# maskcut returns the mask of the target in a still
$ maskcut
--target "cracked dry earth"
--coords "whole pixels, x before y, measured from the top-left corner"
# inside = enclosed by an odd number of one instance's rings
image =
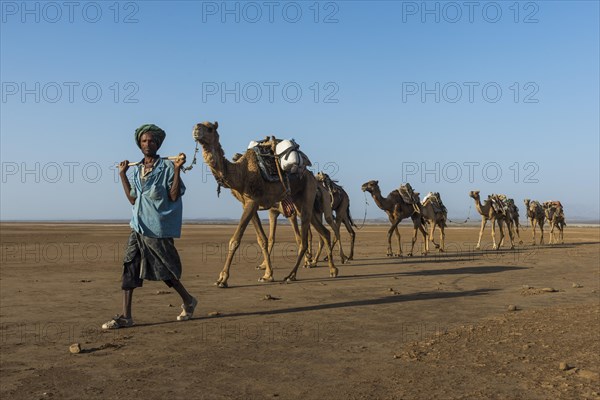
[[[185,225],[182,238],[176,241],[184,266],[183,283],[200,302],[192,321],[175,322],[181,302],[175,292],[160,283],[148,282],[134,296],[135,327],[107,332],[98,328],[120,310],[120,262],[128,233],[127,225],[75,224],[2,224],[0,232],[2,262],[0,269],[0,396],[4,399],[112,399],[122,398],[251,399],[600,399],[600,308],[599,304],[600,234],[598,227],[566,227],[565,244],[553,246],[518,245],[516,250],[491,251],[487,241],[482,252],[472,250],[479,230],[475,227],[449,227],[446,232],[447,252],[404,258],[386,258],[386,226],[372,225],[358,231],[354,260],[344,265],[337,263],[341,276],[331,280],[324,262],[314,269],[299,269],[297,282],[258,284],[260,258],[253,231],[247,233],[232,267],[228,290],[212,286],[225,261],[228,240],[235,228],[230,225]],[[296,248],[290,227],[281,226],[274,252],[275,280],[280,280],[291,268]],[[401,225],[405,252],[410,245],[410,226]],[[69,346],[78,343],[82,351],[72,355]],[[520,238],[529,243],[529,230]]]

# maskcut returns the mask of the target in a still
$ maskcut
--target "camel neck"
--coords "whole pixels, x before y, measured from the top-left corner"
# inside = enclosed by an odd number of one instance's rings
[[[220,185],[229,188],[233,188],[235,189],[229,179],[229,174],[231,163],[225,158],[223,150],[219,142],[212,146],[203,145],[203,157],[206,163],[209,167],[215,178]]]
[[[484,205],[482,205],[479,197],[475,199],[474,199],[477,211],[482,215],[487,215],[487,214],[484,210]]]
[[[389,208],[389,204],[388,199],[387,199],[382,196],[380,188],[376,187],[371,194],[374,200],[378,207],[384,210],[388,209]]]

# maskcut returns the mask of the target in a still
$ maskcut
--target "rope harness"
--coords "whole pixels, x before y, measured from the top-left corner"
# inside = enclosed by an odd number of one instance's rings
[[[448,222],[456,224],[466,224],[470,219],[470,215],[472,207],[472,205],[469,206],[468,214],[467,218],[463,221],[462,222],[458,221],[454,221],[448,218]]]
[[[184,173],[185,173],[192,169],[193,167],[197,162],[197,154],[199,150],[199,144],[196,140],[196,146],[194,152],[193,160],[192,161],[188,167],[183,167],[181,168]]]
[[[364,192],[365,205],[365,209],[364,214],[363,221],[360,227],[356,226],[354,227],[359,230],[363,228],[365,224],[367,215],[367,208],[369,204],[367,198],[366,192]]]

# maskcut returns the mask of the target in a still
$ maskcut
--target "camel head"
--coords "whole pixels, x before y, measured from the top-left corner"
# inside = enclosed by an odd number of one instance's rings
[[[332,180],[330,176],[326,173],[322,172],[318,172],[315,176],[318,182],[320,182],[324,184],[330,190],[332,190],[335,185],[334,184],[338,182],[336,180]]]
[[[317,181],[322,182],[326,182],[327,179],[329,179],[329,177],[326,173],[322,172],[318,172],[315,176],[317,180]]]
[[[524,203],[527,209],[528,207],[529,209],[530,202],[531,200],[527,198],[525,200],[524,198]]]
[[[365,183],[361,186],[361,190],[364,192],[367,191],[372,194],[373,192],[379,188],[378,185],[378,180],[372,180]]]
[[[219,141],[219,136],[217,130],[218,126],[218,122],[216,120],[214,123],[206,122],[196,124],[193,130],[193,139],[203,145],[213,145]]]
[[[481,192],[478,190],[474,191],[470,191],[469,196],[477,201],[478,201],[480,197],[479,193]]]

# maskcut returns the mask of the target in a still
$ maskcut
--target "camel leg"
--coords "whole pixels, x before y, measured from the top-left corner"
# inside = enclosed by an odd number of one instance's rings
[[[557,225],[558,231],[558,241],[560,244],[564,244],[564,238],[563,233],[564,227],[561,222]]]
[[[402,254],[401,243],[400,238],[400,234],[397,227],[399,221],[394,221],[388,231],[387,240],[388,238],[388,245],[387,256],[392,257],[400,257]],[[395,233],[398,239],[399,249],[400,247],[400,252],[397,254],[393,253],[391,242],[391,238],[394,233]]]
[[[520,238],[519,225],[518,219],[513,223],[515,223],[515,227],[517,238],[519,244],[523,244],[523,242]]]
[[[313,256],[313,237],[312,230],[309,225],[308,231],[308,235],[307,250],[305,256],[305,266],[312,267],[316,267],[318,262],[318,258]],[[301,232],[296,222],[296,226],[298,230],[298,244],[300,247],[301,241]]]
[[[353,260],[354,249],[355,239],[356,234],[352,227],[351,223],[349,222],[347,218],[344,218],[340,221],[343,223],[351,238],[350,256],[349,254],[348,259],[349,260]]]
[[[323,239],[319,236],[319,243],[317,251],[315,258],[315,261],[318,261],[321,255],[323,249],[324,243]],[[326,259],[325,261],[327,261]]]
[[[312,252],[312,233],[310,229],[308,231],[308,243],[307,250],[305,254],[305,258],[304,267],[307,268],[315,267],[317,264],[317,260],[313,259]],[[300,246],[301,244],[301,233],[296,215],[289,217],[288,219],[292,227],[294,232],[297,245]]]
[[[294,215],[288,218],[288,219],[293,229],[297,245],[301,245],[301,235],[300,230],[298,224],[297,217]]]
[[[550,224],[551,228],[550,233],[550,238],[549,243],[550,245],[554,244],[554,224],[552,223]]]
[[[335,266],[333,262],[333,258],[332,254],[333,250],[333,246],[331,242],[331,238],[330,233],[327,229],[323,224],[320,218],[318,218],[313,214],[313,225],[319,234],[326,246],[327,252],[327,259],[330,272],[330,277],[338,277],[338,270]]]
[[[324,244],[322,237],[319,234],[319,243],[316,255],[315,255],[314,259],[315,267],[318,262],[322,252]],[[318,217],[319,221],[323,222],[323,214],[319,213]],[[312,243],[312,229],[309,229],[310,236],[311,240],[310,240]],[[328,261],[326,260],[327,256],[325,256],[325,261]]]
[[[319,243],[317,253],[315,257],[314,258],[314,265],[316,266],[318,262],[324,247],[324,242],[321,236],[319,234]],[[309,244],[309,250],[312,250],[312,229],[309,229],[309,235],[310,239]],[[322,212],[317,215],[320,222],[323,224],[323,217],[324,213]],[[332,248],[335,247],[335,242],[336,244],[335,237],[334,240],[331,244]],[[323,258],[324,261],[328,261],[328,257],[326,254]],[[328,207],[324,203],[323,207]]]
[[[224,267],[220,274],[219,278],[215,284],[220,288],[224,288],[228,287],[229,272],[235,253],[239,247],[241,239],[248,224],[257,213],[258,205],[253,202],[249,201],[244,204],[244,208],[242,216],[236,230],[230,240],[229,243],[228,253]]]
[[[427,255],[429,251],[429,241],[427,236],[427,232],[425,228],[421,223],[419,223],[418,228],[421,232],[423,236],[424,244],[425,248],[423,252],[422,250],[422,255]]]
[[[543,225],[544,225],[543,221],[539,224],[540,228],[541,236],[540,241],[540,245],[543,245],[544,243],[544,229]]]
[[[421,223],[420,216],[419,216],[415,218],[412,218],[413,222],[413,234],[410,253],[408,253],[408,256],[413,256],[414,246],[417,240],[418,230],[419,232],[420,230],[423,235],[424,239],[424,249],[422,253],[424,255],[426,255],[428,251],[428,242],[427,233],[423,227]]]
[[[392,226],[388,229],[387,238],[388,246],[386,255],[389,257],[394,256],[394,255],[391,244],[391,238],[394,231],[394,226],[392,222]]]
[[[413,254],[414,246],[417,240],[418,228],[415,226],[413,230],[413,236],[411,240],[411,249],[407,256],[412,256]]]
[[[507,221],[507,228],[509,237],[511,244],[510,248],[511,250],[515,248],[514,241],[513,229],[512,224],[510,226]]]
[[[560,227],[560,240],[561,244],[564,244],[564,227],[562,224]]]
[[[277,225],[277,219],[280,213],[277,210],[271,209],[269,211],[269,227],[268,250],[268,254],[272,256],[272,250],[274,246],[275,237]],[[266,269],[267,261],[264,257],[262,263],[256,269]],[[259,234],[257,230],[257,238],[260,244]]]
[[[444,252],[445,250],[445,227],[442,225],[440,225],[440,238],[441,246],[439,250],[440,252]]]
[[[477,250],[479,250],[482,237],[485,227],[487,223],[487,219],[486,218],[482,218],[482,221],[479,236],[477,244],[475,248]]]
[[[328,249],[330,272],[330,276],[337,276],[337,270],[333,264],[331,253],[331,244],[328,231],[316,217],[313,210],[315,199],[315,193],[316,187],[312,185],[312,182],[307,182],[307,185],[304,189],[300,206],[297,201],[295,203],[300,215],[301,221],[301,244],[299,248],[296,263],[288,275],[283,279],[286,281],[295,281],[298,268],[306,252],[308,245],[308,236],[311,222],[320,235],[324,237]]]
[[[294,266],[288,275],[284,279],[284,281],[295,281],[296,279],[297,270],[307,250],[308,246],[309,225],[309,221],[307,219],[311,216],[310,210],[306,210],[304,206],[301,212],[301,222],[300,227],[301,239],[301,243],[298,249],[297,259]],[[312,207],[314,200],[307,203]]]
[[[432,228],[431,228],[429,236],[431,241],[436,249],[440,249],[440,245],[435,242],[434,237],[435,227],[436,229],[437,224],[434,220],[432,223]],[[440,227],[441,229],[441,226]]]
[[[308,211],[302,213],[301,232],[302,243],[299,248],[297,261],[289,275],[284,278],[285,281],[295,281],[298,267],[307,249],[307,239],[309,227],[308,221],[306,221],[307,215],[312,219],[313,225],[322,238],[323,237],[328,250],[330,275],[331,277],[335,277],[339,274],[337,268],[334,266],[333,261],[330,236],[328,231],[314,214],[313,215]]]
[[[340,236],[340,227],[333,218],[333,214],[325,211],[325,219],[333,231],[334,237],[335,237],[334,241],[337,242],[338,246],[340,250],[340,259],[342,260],[342,264],[346,263],[348,259],[344,253],[344,249],[342,247],[342,240]]]
[[[398,256],[402,256],[402,255],[401,236],[399,230],[398,225],[400,222],[400,220],[399,219],[396,223],[395,230],[394,228],[395,232],[398,242],[399,249],[399,253],[396,255]]]
[[[266,261],[265,270],[263,277],[259,278],[259,282],[271,282],[274,280],[272,270],[272,266],[270,257],[271,253],[267,239],[266,235],[262,226],[258,213],[254,213],[254,216],[252,217],[252,221],[256,231],[258,243],[261,248],[263,255],[264,260]]]
[[[323,201],[321,206],[323,207],[323,214],[327,223],[333,231],[334,237],[334,242],[330,245],[333,247],[337,243],[339,247],[340,251],[340,259],[342,260],[342,264],[345,264],[348,259],[344,253],[344,250],[342,246],[342,242],[340,234],[340,225],[333,217],[333,210],[331,207],[331,201]]]
[[[492,239],[493,245],[492,249],[495,250],[499,249],[502,244],[502,243],[504,236],[503,228],[500,220],[492,220],[492,227],[491,225],[492,231]],[[496,222],[497,222],[500,232],[500,241],[497,246],[496,242],[495,237],[495,232]]]
[[[532,229],[532,245],[536,245],[535,235],[537,220],[536,222],[535,218],[531,218],[530,221]]]

